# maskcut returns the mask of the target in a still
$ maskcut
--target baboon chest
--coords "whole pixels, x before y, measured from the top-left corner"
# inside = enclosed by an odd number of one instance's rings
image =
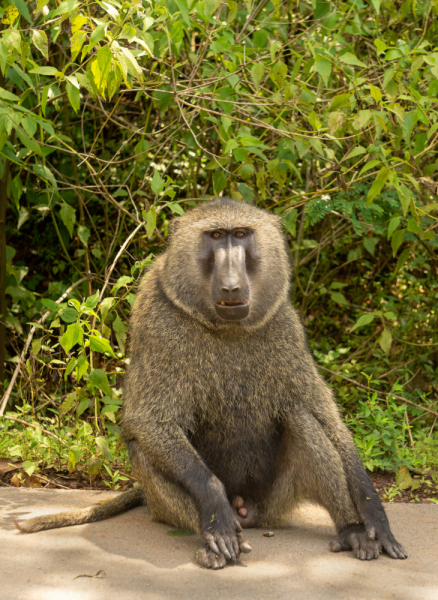
[[[229,352],[228,356],[222,356],[215,369],[210,369],[209,378],[202,377],[202,364],[194,389],[196,400],[196,411],[194,417],[194,426],[190,435],[191,442],[210,468],[221,480],[230,494],[251,493],[252,488],[260,489],[261,485],[269,482],[273,474],[281,437],[281,429],[279,416],[280,400],[277,395],[279,390],[273,385],[275,374],[267,368],[267,361],[258,362],[255,357],[238,355],[238,352]]]

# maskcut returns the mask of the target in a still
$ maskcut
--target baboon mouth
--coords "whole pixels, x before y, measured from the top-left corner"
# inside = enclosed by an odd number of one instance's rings
[[[249,304],[249,302],[247,301],[240,302],[238,301],[218,301],[214,303],[219,306],[228,306],[232,307],[239,306],[245,306]]]

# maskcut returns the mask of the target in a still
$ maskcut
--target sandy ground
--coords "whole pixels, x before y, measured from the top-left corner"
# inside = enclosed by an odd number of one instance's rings
[[[28,535],[19,534],[12,521],[75,507],[84,507],[113,494],[108,492],[42,490],[0,488],[0,600],[108,600],[222,599],[239,600],[278,599],[368,600],[438,600],[438,504],[402,504],[386,505],[393,532],[409,553],[406,561],[393,560],[383,554],[377,561],[362,562],[352,557],[351,553],[332,554],[328,550],[328,544],[335,534],[329,517],[322,508],[304,504],[295,515],[289,528],[274,531],[274,537],[264,537],[262,529],[246,531],[253,550],[237,564],[220,571],[206,571],[193,563],[195,551],[203,544],[197,536],[172,537],[167,534],[171,527],[151,522],[148,507],[141,507],[107,521]]]

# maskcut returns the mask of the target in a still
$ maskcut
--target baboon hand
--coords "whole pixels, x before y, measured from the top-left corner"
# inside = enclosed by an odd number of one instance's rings
[[[249,552],[251,548],[248,543],[242,539],[242,528],[238,521],[234,516],[229,505],[226,511],[225,507],[222,511],[217,511],[211,516],[210,520],[203,529],[203,537],[209,549],[214,553],[218,555],[223,555],[227,561],[236,561],[239,557],[241,552]]]

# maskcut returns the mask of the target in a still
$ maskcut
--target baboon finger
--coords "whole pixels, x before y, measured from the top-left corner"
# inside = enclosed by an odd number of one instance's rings
[[[219,547],[219,551],[220,550],[227,560],[231,560],[232,556],[232,555],[229,550],[223,539],[219,539],[221,540],[218,540],[217,545]]]
[[[240,552],[245,553],[245,554],[251,552],[252,548],[250,544],[247,540],[239,540],[239,546]]]

